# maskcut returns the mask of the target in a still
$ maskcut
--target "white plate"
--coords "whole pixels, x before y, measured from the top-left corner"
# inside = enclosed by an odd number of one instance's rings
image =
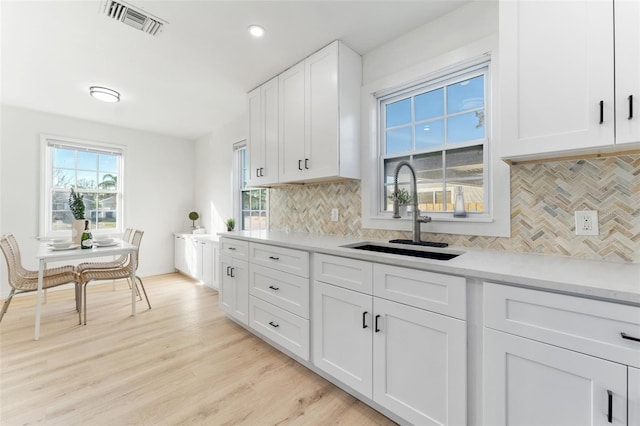
[[[106,243],[95,243],[93,244],[97,247],[108,247],[115,246],[119,244],[119,242],[115,241],[114,242]]]
[[[117,241],[116,240],[112,238],[107,238],[109,239],[95,239],[94,242],[98,244],[103,246],[107,244],[117,243]]]
[[[67,247],[61,248],[59,248],[51,247],[50,250],[53,251],[57,251],[72,250],[76,249],[80,247],[80,245],[74,244]]]

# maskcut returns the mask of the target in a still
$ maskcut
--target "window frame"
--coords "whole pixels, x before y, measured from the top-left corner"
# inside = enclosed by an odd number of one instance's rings
[[[491,217],[490,204],[490,187],[489,183],[490,169],[489,155],[491,136],[492,108],[490,99],[491,87],[491,63],[489,58],[485,61],[447,73],[434,78],[423,81],[396,91],[391,90],[377,96],[378,108],[377,120],[378,124],[378,170],[379,174],[378,215],[384,215],[391,216],[393,212],[385,210],[386,200],[386,187],[384,167],[386,159],[402,159],[407,158],[412,159],[423,154],[443,153],[442,164],[443,175],[442,180],[442,193],[446,201],[447,188],[446,165],[446,152],[471,147],[482,146],[483,152],[483,198],[484,212],[467,212],[467,217],[459,220],[468,220]],[[391,155],[386,154],[386,105],[406,99],[415,97],[433,90],[453,85],[478,76],[484,76],[484,107],[485,133],[484,138],[469,141],[452,143],[444,142],[441,146],[415,150],[415,108],[412,100],[412,119],[409,124],[412,129],[412,149]],[[434,219],[446,219],[452,215],[452,211],[423,211]],[[443,119],[468,113],[467,111],[450,114],[446,113],[446,96],[445,98]]]
[[[234,144],[233,148],[234,152],[234,168],[233,166],[234,182],[233,213],[237,225],[236,229],[240,230],[252,231],[269,230],[269,212],[268,208],[269,202],[269,191],[265,188],[256,188],[245,185],[245,177],[248,184],[248,158],[248,145],[245,139]],[[265,229],[245,229],[243,226],[243,195],[246,192],[257,191],[255,190],[265,191],[265,209],[249,210],[251,212],[255,211],[260,212],[264,212],[266,220],[265,223]]]
[[[64,238],[68,236],[70,230],[53,230],[51,226],[53,182],[52,181],[54,144],[68,147],[72,149],[88,151],[94,151],[117,154],[119,156],[117,176],[118,178],[116,192],[117,201],[116,206],[116,227],[107,229],[91,229],[94,235],[118,234],[123,232],[124,228],[125,196],[124,189],[125,162],[126,148],[121,145],[59,136],[40,134],[41,164],[40,215],[39,234],[40,238]],[[88,192],[80,190],[76,192]]]
[[[486,95],[486,103],[490,105],[492,118],[488,132],[492,136],[488,148],[484,150],[484,155],[488,156],[489,171],[487,176],[489,196],[488,209],[491,213],[485,216],[469,215],[465,218],[454,218],[452,214],[439,217],[428,213],[433,219],[431,223],[422,226],[422,232],[499,237],[509,237],[511,229],[510,212],[510,167],[499,158],[500,144],[499,135],[496,129],[500,129],[500,119],[497,113],[499,55],[496,36],[489,36],[451,51],[416,64],[408,68],[389,73],[384,77],[363,84],[361,93],[362,141],[361,161],[362,227],[366,229],[397,231],[411,231],[413,225],[410,218],[392,219],[390,212],[382,214],[380,210],[384,175],[380,165],[378,107],[378,98],[394,92],[398,92],[428,81],[437,79],[454,72],[490,61],[488,82],[490,90]]]

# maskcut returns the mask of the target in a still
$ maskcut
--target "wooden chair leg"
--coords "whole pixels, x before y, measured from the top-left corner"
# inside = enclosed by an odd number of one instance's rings
[[[146,300],[148,305],[149,309],[151,309],[151,306],[147,295],[146,290],[144,286],[140,277],[136,275],[136,278],[139,282],[144,294]],[[137,282],[136,284],[136,290],[137,288]],[[139,290],[138,293],[139,295]],[[140,298],[141,300],[141,297]]]
[[[10,303],[15,293],[15,289],[12,288],[10,293],[8,297],[3,304],[2,308],[0,311],[0,323],[2,319],[7,310]]]

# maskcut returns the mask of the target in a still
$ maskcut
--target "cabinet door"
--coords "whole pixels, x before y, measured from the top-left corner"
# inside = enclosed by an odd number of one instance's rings
[[[211,241],[201,241],[202,249],[202,276],[201,280],[209,287],[213,287],[214,281],[213,276],[214,278],[214,243]]]
[[[249,299],[248,290],[248,266],[247,262],[231,258],[225,255],[220,256],[221,273],[219,305],[228,314],[244,324],[248,324],[248,303]]]
[[[531,155],[612,145],[614,141],[614,112],[613,1],[547,1],[507,0],[500,2],[499,18],[501,99],[500,112],[500,124],[502,131],[500,135],[501,156],[513,158],[522,155]],[[602,101],[602,118],[599,110]]]
[[[278,79],[277,77],[264,84],[261,88],[262,106],[262,110],[264,122],[263,155],[264,161],[260,171],[260,183],[263,185],[278,183],[278,162],[279,124]]]
[[[339,114],[338,83],[338,43],[335,42],[314,54],[305,60],[306,95],[305,128],[305,179],[312,179],[338,175]]]
[[[249,125],[248,130],[247,146],[248,150],[248,170],[249,186],[254,186],[260,184],[260,168],[264,168],[264,123],[262,107],[262,103],[261,88],[259,87],[249,93],[247,99],[247,109]]]
[[[627,425],[627,366],[554,346],[485,328],[484,339],[484,425],[581,425]],[[608,420],[609,408],[609,392],[611,392],[611,421]]]
[[[186,257],[186,245],[185,238],[179,234],[174,237],[174,268],[184,273],[188,272]]]
[[[640,142],[640,2],[629,0],[615,1],[615,58],[616,106],[616,143],[623,143]]]
[[[313,312],[312,316],[313,342],[313,363],[319,368],[369,398],[372,398],[372,329],[373,309],[371,296],[316,281],[313,287]]]
[[[628,417],[628,425],[640,425],[640,369],[631,367],[628,367]]]
[[[279,182],[284,183],[303,179],[304,157],[305,119],[305,74],[304,61],[285,71],[279,77],[279,160]]]
[[[466,423],[466,322],[459,320],[375,297],[374,302],[374,333],[373,337],[374,383],[373,400],[402,417],[412,424],[429,425],[461,425]]]

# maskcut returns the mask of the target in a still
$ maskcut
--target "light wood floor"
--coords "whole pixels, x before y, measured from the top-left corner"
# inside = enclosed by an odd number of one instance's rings
[[[178,274],[170,274],[144,279],[153,309],[148,311],[145,302],[138,302],[138,316],[130,317],[130,293],[126,283],[120,281],[115,292],[110,283],[89,285],[87,326],[78,326],[72,290],[50,291],[47,304],[43,308],[41,340],[32,341],[36,298],[32,295],[14,298],[0,326],[0,424],[4,426],[36,424],[59,425],[258,425],[299,424],[387,425],[393,422],[278,351],[226,318],[218,307],[218,293]]]

